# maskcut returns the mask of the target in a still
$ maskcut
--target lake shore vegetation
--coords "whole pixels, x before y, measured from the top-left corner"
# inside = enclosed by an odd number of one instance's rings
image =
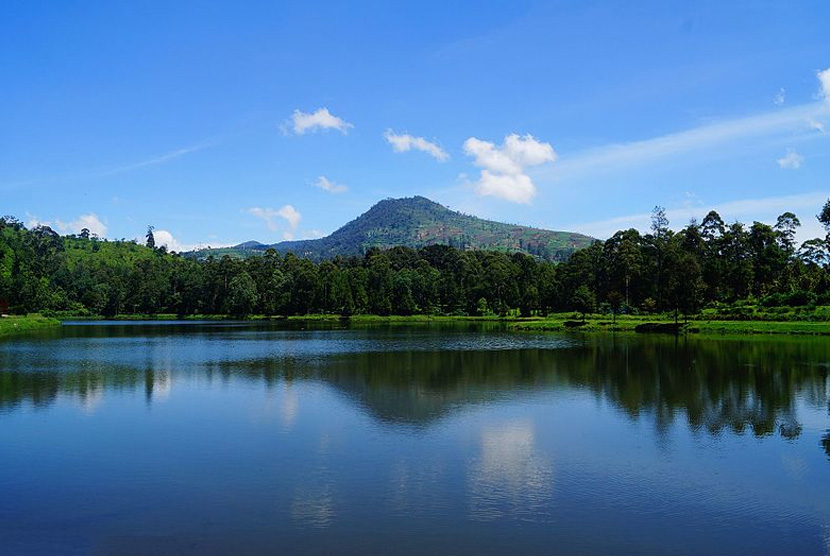
[[[784,212],[774,224],[725,224],[715,210],[674,232],[660,206],[654,208],[650,233],[642,234],[635,229],[621,230],[605,241],[596,241],[558,264],[525,254],[482,250],[462,250],[449,246],[367,248],[362,256],[338,257],[317,263],[293,253],[282,255],[271,249],[248,259],[205,257],[170,252],[156,245],[150,226],[145,242],[101,239],[83,229],[79,235],[61,236],[45,225],[29,229],[13,217],[0,218],[0,312],[19,314],[39,313],[54,318],[288,318],[351,318],[405,319],[408,323],[439,318],[522,319],[521,328],[626,329],[642,322],[690,322],[689,329],[733,331],[820,330],[809,323],[830,323],[830,199],[817,216],[829,235],[796,244],[795,236],[801,222],[793,213]]]

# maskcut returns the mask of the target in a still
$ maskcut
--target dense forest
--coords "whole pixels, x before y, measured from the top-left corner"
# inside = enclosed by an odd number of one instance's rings
[[[61,236],[46,226],[28,229],[14,217],[0,218],[0,307],[16,313],[36,312],[113,317],[124,314],[203,314],[252,315],[356,314],[535,315],[558,311],[600,311],[608,313],[672,312],[692,316],[705,307],[738,305],[748,300],[766,307],[830,305],[830,199],[817,216],[829,235],[796,245],[795,234],[801,223],[795,215],[785,211],[773,225],[755,222],[750,227],[738,222],[726,224],[715,211],[676,232],[671,230],[663,208],[654,208],[650,233],[644,235],[633,229],[620,231],[604,242],[597,241],[560,263],[545,262],[528,254],[458,249],[441,244],[418,248],[369,249],[364,256],[339,257],[316,263],[289,253],[283,256],[272,249],[259,256],[241,260],[228,257],[195,260],[156,246],[151,226],[143,246],[134,241],[107,241],[84,230],[78,235]]]

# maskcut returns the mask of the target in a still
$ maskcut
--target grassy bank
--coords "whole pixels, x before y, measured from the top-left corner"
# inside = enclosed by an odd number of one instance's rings
[[[689,333],[712,334],[788,334],[811,335],[830,335],[830,321],[783,320],[779,321],[759,320],[724,320],[699,318],[689,320],[683,329]],[[648,323],[670,324],[675,322],[672,315],[619,316],[615,321],[606,315],[588,315],[585,320],[585,324],[581,324],[581,316],[573,313],[552,315],[541,319],[513,323],[513,328],[521,330],[552,331],[565,331],[569,330],[590,332],[613,331],[634,331],[638,325]]]
[[[583,325],[581,315],[575,313],[563,313],[542,317],[525,318],[514,316],[503,317],[491,316],[484,317],[470,316],[443,316],[423,315],[401,316],[357,315],[346,318],[335,315],[312,315],[287,317],[290,322],[338,322],[347,321],[352,324],[420,324],[466,322],[503,323],[513,330],[562,332],[567,331],[594,332],[634,332],[637,326],[646,323],[674,324],[674,315],[618,316],[616,321],[607,315],[587,315]],[[695,319],[689,321],[683,328],[683,332],[705,334],[787,334],[810,335],[830,335],[830,321],[813,322],[800,320],[780,321]]]
[[[347,322],[354,325],[393,324],[407,325],[453,323],[482,323],[503,324],[515,330],[540,331],[623,332],[634,332],[637,326],[646,323],[674,324],[674,316],[670,314],[656,315],[622,315],[614,319],[605,314],[588,314],[583,325],[581,314],[570,312],[538,317],[524,318],[516,316],[473,316],[415,315],[405,316],[355,315],[344,317],[334,314],[319,314],[289,317],[252,315],[244,320],[258,321],[319,322]],[[783,319],[779,320],[719,318],[704,314],[688,321],[684,328],[684,332],[706,334],[767,334],[830,335],[830,320]],[[32,315],[27,317],[12,317],[0,319],[0,335],[55,325],[59,323],[58,319]],[[239,318],[226,315],[189,315],[183,319],[174,314],[157,314],[153,315],[127,314],[109,320],[129,321],[152,320],[235,320]],[[55,315],[62,320],[103,320],[103,317],[83,316]]]
[[[59,319],[45,317],[35,314],[24,316],[12,316],[0,318],[0,337],[4,337],[16,334],[58,326],[60,325]]]
[[[364,315],[353,315],[345,318],[339,315],[323,314],[316,315],[294,316],[287,317],[288,321],[319,321],[323,322],[346,321],[353,323],[367,324],[400,323],[404,324],[431,323],[470,322],[516,322],[524,319],[516,317],[480,316],[452,315],[411,315],[407,316],[397,315],[391,315],[385,316],[368,314]]]
[[[780,321],[696,321],[689,323],[690,331],[708,334],[787,334],[810,335],[830,335],[830,322]]]
[[[228,315],[216,314],[201,314],[195,315],[179,316],[174,313],[138,314],[122,314],[112,317],[107,317],[100,315],[91,315],[85,314],[81,315],[69,313],[57,313],[55,316],[63,321],[97,321],[101,320],[116,321],[169,321],[186,320],[190,321],[213,320],[219,321],[224,320],[232,320],[235,318]],[[264,317],[248,317],[252,320],[266,318]]]

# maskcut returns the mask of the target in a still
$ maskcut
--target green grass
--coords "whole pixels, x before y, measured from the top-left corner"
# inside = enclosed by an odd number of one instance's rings
[[[174,313],[136,314],[120,314],[114,317],[107,317],[100,315],[77,314],[70,312],[58,312],[54,315],[62,320],[83,321],[96,321],[100,320],[117,321],[166,321],[170,320],[174,321],[183,320],[190,321],[213,320],[217,321],[226,320],[235,320],[238,318],[229,315],[221,314],[199,314],[180,316]],[[267,320],[270,318],[262,315],[252,315],[242,320]]]
[[[251,315],[245,320],[286,320],[294,322],[348,322],[355,325],[390,324],[406,325],[472,322],[503,324],[515,330],[538,331],[623,332],[633,332],[637,325],[645,323],[674,323],[674,314],[650,315],[620,315],[615,320],[605,314],[588,314],[584,325],[580,313],[570,312],[538,317],[523,318],[516,316],[477,316],[419,315],[403,316],[355,315],[348,317],[332,314],[319,314],[284,317],[269,317],[261,315]],[[792,335],[830,335],[830,320],[745,320],[712,318],[708,314],[688,320],[686,331],[690,333],[713,335],[787,334]],[[30,315],[26,317],[12,317],[0,319],[0,336],[13,333],[42,328],[59,324],[59,320],[38,315]],[[131,314],[119,316],[112,320],[134,321],[139,320],[180,320],[175,314],[160,314],[152,315]],[[227,315],[189,315],[183,320],[226,320],[235,318]],[[66,320],[97,320],[103,317],[74,317],[70,315],[56,315]]]
[[[721,320],[697,318],[689,320],[686,329],[688,333],[711,334],[788,334],[811,335],[830,335],[830,322],[824,321],[782,320],[778,321],[760,320]],[[543,319],[514,323],[513,328],[523,330],[548,331],[562,331],[571,330],[592,332],[605,331],[633,331],[637,325],[645,323],[675,323],[673,315],[660,315],[618,316],[615,323],[608,315],[588,315],[585,324],[573,327],[566,326],[566,322],[581,321],[581,315],[574,313],[566,313],[549,316]]]
[[[403,323],[401,324],[467,322],[513,322],[539,320],[538,318],[524,319],[517,317],[450,315],[390,315],[386,316],[366,314],[354,315],[347,317],[331,314],[315,314],[302,316],[289,316],[286,320],[295,321],[339,321],[346,320],[352,323]]]
[[[782,321],[695,321],[690,323],[690,331],[705,334],[781,334],[814,335],[830,335],[830,322]]]
[[[4,337],[57,326],[60,326],[60,321],[56,319],[41,316],[37,314],[31,314],[26,316],[12,316],[0,318],[0,337]]]
[[[648,322],[674,322],[674,320],[649,318],[636,316],[618,316],[616,321],[607,315],[587,315],[584,323],[577,326],[569,326],[570,323],[582,323],[582,316],[578,313],[559,313],[543,318],[532,320],[524,320],[513,324],[513,328],[521,330],[538,331],[565,331],[569,330],[593,332],[598,331],[634,331],[635,326]]]

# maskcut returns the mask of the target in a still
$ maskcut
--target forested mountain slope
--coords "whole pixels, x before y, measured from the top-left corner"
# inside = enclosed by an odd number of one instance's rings
[[[491,221],[453,211],[424,197],[416,196],[411,198],[389,199],[378,202],[365,213],[324,238],[310,240],[286,241],[270,245],[250,241],[229,249],[198,251],[199,257],[228,255],[245,257],[273,248],[282,253],[290,252],[315,261],[330,259],[336,256],[364,255],[371,246],[386,249],[397,246],[416,248],[432,245],[447,245],[462,250],[489,250],[526,253],[550,261],[562,261],[577,249],[590,245],[592,238],[581,234],[546,230]]]

